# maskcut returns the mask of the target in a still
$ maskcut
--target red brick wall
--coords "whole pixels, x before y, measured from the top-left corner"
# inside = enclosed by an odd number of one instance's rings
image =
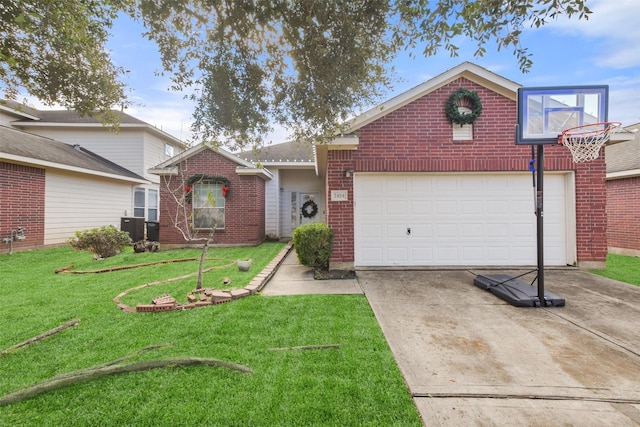
[[[640,251],[640,177],[633,177],[624,179],[608,180],[607,185],[608,246],[615,248],[628,249],[636,251]]]
[[[336,234],[332,262],[354,262],[353,224],[353,178],[344,178],[343,169],[352,169],[356,172],[453,172],[476,171],[527,171],[531,154],[531,146],[516,146],[514,140],[514,127],[517,122],[516,102],[461,77],[447,85],[363,127],[359,132],[359,148],[352,151],[328,151],[326,190],[349,189],[349,202],[331,202],[328,197],[327,222]],[[578,165],[574,164],[568,150],[559,146],[546,146],[545,151],[545,170],[575,170],[576,176],[577,252],[578,261],[604,261],[607,253],[606,232],[606,216],[605,165],[603,156],[594,162]],[[452,137],[452,127],[444,111],[446,99],[460,87],[479,93],[484,110],[473,126],[473,141],[454,141]]]
[[[44,245],[45,207],[45,170],[28,166],[0,162],[0,239],[8,237],[11,231],[21,227],[26,227],[26,240],[13,242],[13,251],[38,247]],[[0,253],[8,253],[10,245],[0,242]]]
[[[203,150],[181,163],[182,172],[180,176],[168,177],[163,177],[160,187],[161,210],[159,231],[161,244],[183,244],[187,243],[179,229],[174,227],[172,219],[176,210],[176,202],[168,188],[181,193],[184,186],[184,181],[194,174],[216,175],[223,176],[230,180],[229,191],[225,201],[225,229],[216,230],[212,244],[229,245],[241,244],[246,245],[253,245],[261,243],[265,238],[265,182],[257,176],[237,176],[236,171],[237,164],[211,150]],[[168,186],[164,184],[168,178]]]

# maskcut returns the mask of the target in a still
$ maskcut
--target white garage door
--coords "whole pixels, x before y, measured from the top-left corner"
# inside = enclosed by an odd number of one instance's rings
[[[531,174],[484,173],[479,174],[367,174],[357,173],[354,178],[355,224],[355,266],[515,266],[536,264],[536,221],[532,180]],[[572,212],[573,202],[566,197],[566,185],[569,175],[546,173],[544,178],[544,237],[545,265],[564,265],[573,263],[567,253],[568,233],[568,211]]]

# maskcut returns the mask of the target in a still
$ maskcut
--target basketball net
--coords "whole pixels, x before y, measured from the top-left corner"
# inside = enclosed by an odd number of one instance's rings
[[[570,151],[573,157],[574,162],[579,163],[592,161],[598,158],[602,146],[609,141],[610,135],[613,130],[619,127],[622,124],[618,122],[602,122],[575,127],[564,130],[558,139],[559,143],[566,146]]]

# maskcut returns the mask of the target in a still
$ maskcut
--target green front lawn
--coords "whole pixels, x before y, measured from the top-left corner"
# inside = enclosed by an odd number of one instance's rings
[[[0,351],[78,317],[79,325],[0,357],[0,396],[65,373],[103,364],[152,345],[171,344],[136,356],[125,363],[181,357],[213,358],[248,366],[254,373],[247,374],[221,367],[175,367],[103,377],[55,390],[0,408],[0,425],[22,426],[63,425],[138,426],[351,425],[423,425],[392,355],[364,295],[312,295],[280,297],[253,296],[219,305],[190,310],[161,313],[124,313],[112,301],[117,294],[141,284],[196,272],[197,261],[167,264],[100,274],[55,274],[53,270],[73,263],[76,271],[143,263],[157,260],[198,257],[199,250],[185,250],[140,254],[126,253],[101,261],[94,261],[88,253],[59,248],[0,256]],[[205,287],[221,288],[224,277],[231,279],[230,287],[243,287],[283,248],[282,244],[270,243],[254,248],[211,248],[209,266],[223,266],[205,275]],[[128,305],[148,304],[151,297],[169,293],[183,303],[196,278],[156,286],[126,295]],[[235,266],[225,267],[229,260],[252,258],[254,262],[248,273],[239,272]],[[337,348],[273,351],[274,348],[340,344]]]
[[[606,268],[603,270],[592,270],[589,272],[599,275],[623,282],[629,283],[635,285],[640,286],[640,258],[636,257],[608,254],[606,261]]]

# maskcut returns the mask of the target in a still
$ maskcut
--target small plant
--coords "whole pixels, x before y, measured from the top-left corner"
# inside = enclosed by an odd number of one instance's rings
[[[130,244],[131,240],[129,234],[123,231],[119,231],[113,226],[105,226],[98,228],[75,232],[76,238],[69,238],[69,243],[73,249],[90,251],[96,259],[107,258],[116,255],[122,251],[126,245]]]
[[[302,265],[313,268],[316,270],[329,270],[329,261],[332,253],[334,233],[325,223],[311,223],[300,226],[294,231],[293,242],[297,253],[298,259]]]

